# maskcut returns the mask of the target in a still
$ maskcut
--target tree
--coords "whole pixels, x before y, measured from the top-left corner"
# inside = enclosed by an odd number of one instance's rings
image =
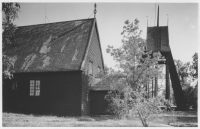
[[[197,105],[198,101],[197,102],[198,94],[198,53],[195,53],[192,58],[193,58],[192,66],[192,70],[191,75],[192,76],[194,81],[196,80],[197,81],[195,87],[192,92],[192,96],[193,100],[192,98],[192,104],[193,108],[197,109]]]
[[[188,108],[191,107],[195,108],[196,110],[197,106],[197,93],[198,89],[197,88],[198,82],[197,82],[195,87],[194,88],[191,84],[193,80],[194,81],[197,80],[198,76],[198,55],[199,54],[195,53],[192,58],[193,58],[193,61],[191,66],[189,62],[185,63],[184,63],[179,60],[175,60],[175,62],[178,73],[180,79],[181,85],[183,88],[183,92],[186,100],[186,104]]]
[[[4,50],[4,47],[11,45],[14,41],[15,32],[17,28],[16,27],[13,23],[14,20],[19,17],[18,16],[17,13],[18,13],[20,8],[20,4],[18,3],[2,3],[2,8],[3,16],[2,27],[3,31],[2,36],[2,46]],[[12,58],[8,56],[3,52],[3,56],[2,54],[3,60],[3,75],[6,79],[7,77],[10,78],[11,76],[11,74],[9,70],[12,65],[13,67],[14,58]]]
[[[177,72],[178,73],[181,84],[182,87],[185,88],[189,87],[190,85],[189,79],[190,75],[190,69],[191,67],[189,62],[184,63],[179,60],[174,60],[176,66]]]
[[[157,98],[147,98],[146,86],[148,82],[155,77],[160,76],[162,72],[159,68],[158,61],[161,57],[161,54],[158,52],[150,52],[152,51],[145,52],[144,48],[145,46],[145,42],[140,36],[141,32],[142,32],[139,28],[139,20],[135,19],[133,23],[128,20],[125,21],[125,25],[121,34],[123,37],[122,42],[122,46],[118,48],[114,48],[113,46],[108,46],[107,53],[109,53],[113,56],[114,60],[118,62],[120,70],[109,75],[108,77],[111,83],[112,90],[106,97],[111,103],[111,108],[114,112],[120,118],[128,117],[132,114],[138,114],[133,116],[139,115],[139,117],[143,125],[144,126],[148,126],[148,122],[152,116],[156,116],[160,111],[158,107],[160,100]]]
[[[119,64],[119,68],[122,70],[128,81],[128,84],[134,89],[140,89],[140,87],[145,85],[149,80],[158,75],[160,75],[161,71],[159,71],[158,59],[162,57],[160,53],[144,52],[144,48],[145,44],[144,39],[140,38],[141,30],[139,30],[139,21],[135,18],[134,24],[129,22],[130,21],[125,21],[125,25],[123,28],[123,32],[121,33],[123,36],[122,43],[122,47],[118,48],[113,48],[113,46],[108,46],[107,51],[107,53],[110,53],[113,57]]]
[[[198,53],[195,53],[192,58],[193,58],[192,66],[193,72],[192,70],[191,74],[193,77],[194,78],[198,78]]]

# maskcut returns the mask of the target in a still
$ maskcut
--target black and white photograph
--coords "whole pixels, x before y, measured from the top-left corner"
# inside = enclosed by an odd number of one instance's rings
[[[140,1],[136,0],[122,1],[114,0],[116,1],[32,1],[14,2],[2,1],[2,68],[2,127],[198,127],[198,53],[200,40],[199,33],[199,4],[198,0],[185,1],[176,0],[172,1],[163,1],[159,0],[153,1]]]

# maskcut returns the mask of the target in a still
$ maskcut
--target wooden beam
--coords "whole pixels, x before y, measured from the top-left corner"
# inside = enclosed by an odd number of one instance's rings
[[[170,95],[170,91],[169,80],[169,58],[167,53],[166,60],[166,99],[169,99]]]
[[[157,97],[158,87],[158,79],[159,78],[155,77],[155,85],[154,96]]]

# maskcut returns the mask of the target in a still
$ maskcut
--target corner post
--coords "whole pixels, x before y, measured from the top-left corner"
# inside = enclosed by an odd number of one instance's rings
[[[169,79],[169,58],[167,53],[166,58],[166,98],[168,101],[170,96],[170,92]]]

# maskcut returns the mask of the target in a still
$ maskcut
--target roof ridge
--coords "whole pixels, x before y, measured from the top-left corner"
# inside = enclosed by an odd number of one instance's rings
[[[150,26],[146,28],[154,28],[155,27],[156,28],[158,26]],[[164,27],[169,27],[167,26],[160,26],[157,28]]]
[[[12,57],[17,56],[16,63],[15,61],[15,66],[10,69],[17,73],[22,72],[22,73],[27,72],[31,72],[56,71],[60,71],[79,70],[82,61],[83,55],[87,46],[88,36],[92,27],[92,23],[96,20],[94,19],[87,19],[85,20],[77,20],[69,22],[50,24],[30,26],[31,27],[22,27],[16,31],[17,35],[16,34],[15,42],[16,46],[8,47],[4,50],[6,54]],[[72,60],[77,50],[79,54],[76,54],[76,60]]]
[[[91,18],[91,19],[84,21],[80,24],[74,27],[70,30],[59,35],[58,34],[58,38],[70,32],[71,31],[75,30],[76,29],[82,25],[88,22],[93,19],[95,18]],[[75,20],[73,21],[70,22],[79,21],[81,20],[79,20]],[[59,23],[61,22],[57,22],[54,24]],[[41,23],[40,25],[42,25]],[[31,26],[33,26],[32,24]],[[24,27],[25,27],[25,26],[24,25]],[[27,27],[28,27],[28,26],[27,25]],[[54,38],[54,40],[55,40],[55,39]],[[53,41],[53,40],[52,39],[52,41]]]
[[[53,22],[49,23],[37,24],[29,25],[21,26],[17,26],[17,28],[26,27],[33,26],[42,25],[46,25],[58,23],[70,22],[77,21],[91,20],[95,18],[89,18],[87,19],[83,19],[73,20],[67,21]]]
[[[59,38],[74,30],[86,23],[90,21],[86,21],[84,22],[79,25],[78,25],[70,30],[57,36]],[[55,40],[55,39],[54,38],[54,40]],[[52,41],[53,41],[53,40],[52,39]]]

